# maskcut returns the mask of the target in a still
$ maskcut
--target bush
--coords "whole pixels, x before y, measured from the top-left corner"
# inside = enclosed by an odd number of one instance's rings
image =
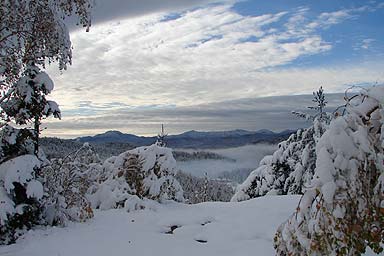
[[[75,221],[80,222],[93,217],[93,212],[85,195],[89,187],[92,185],[97,174],[101,169],[100,161],[97,155],[88,144],[84,144],[80,149],[67,156],[63,159],[52,159],[50,163],[43,170],[43,175],[45,179],[45,187],[48,196],[45,199],[44,219],[51,225],[59,225],[64,226],[69,221]]]

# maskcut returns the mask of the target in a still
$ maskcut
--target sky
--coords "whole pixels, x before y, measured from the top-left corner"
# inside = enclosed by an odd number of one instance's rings
[[[290,110],[303,110],[312,104],[310,94],[322,85],[329,95],[330,109],[343,104],[343,92],[351,86],[365,86],[384,83],[384,1],[327,1],[276,0],[272,1],[251,0],[247,1],[183,0],[113,0],[107,1],[97,0],[93,12],[93,24],[89,33],[69,25],[73,49],[73,65],[61,73],[53,64],[47,70],[55,83],[55,89],[50,97],[60,104],[63,120],[47,120],[44,135],[69,138],[115,130],[142,135],[152,135],[158,133],[160,124],[164,123],[168,132],[174,134],[190,130],[270,129],[276,131],[303,127],[309,124],[292,116]]]

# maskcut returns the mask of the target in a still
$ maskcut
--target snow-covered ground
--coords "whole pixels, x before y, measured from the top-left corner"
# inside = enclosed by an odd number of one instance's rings
[[[65,228],[47,228],[43,230],[31,231],[13,245],[0,247],[0,255],[5,256],[109,256],[120,255],[151,256],[155,255],[162,256],[182,255],[187,256],[219,255],[223,256],[274,255],[273,242],[274,234],[279,224],[283,222],[294,210],[298,202],[299,196],[269,196],[238,203],[225,203],[213,202],[190,205],[171,203],[163,205],[154,205],[156,209],[132,212],[128,213],[122,209],[103,211],[96,211],[94,218],[85,223],[74,223]],[[173,226],[179,226],[170,234],[166,234]]]
[[[253,256],[258,255],[263,256],[274,255],[273,238],[277,228],[295,209],[299,200],[300,196],[266,196],[247,201],[232,203],[211,202],[192,205],[171,202],[163,205],[155,204],[152,209],[137,211],[128,213],[122,209],[118,209],[95,212],[95,217],[85,223],[73,223],[65,228],[48,227],[42,230],[30,231],[15,244],[7,246],[0,246],[0,256],[125,256],[129,255],[140,256],[180,256]],[[168,234],[172,226],[178,226],[172,233]],[[374,255],[372,252],[365,255]]]
[[[182,162],[180,161],[177,162],[178,168],[185,172],[199,177],[203,177],[206,173],[211,178],[215,178],[224,172],[230,172],[235,170],[244,169],[248,169],[252,170],[257,168],[261,159],[266,155],[272,154],[276,149],[278,145],[262,144],[256,144],[233,148],[222,149],[200,150],[205,151],[213,152],[232,159],[236,160],[236,162],[232,162],[224,160],[195,160]],[[186,149],[182,151],[192,152],[197,150]]]

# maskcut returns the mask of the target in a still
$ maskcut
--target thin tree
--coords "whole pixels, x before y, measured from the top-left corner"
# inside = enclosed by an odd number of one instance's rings
[[[322,87],[322,85],[317,91],[313,92],[313,97],[312,102],[316,103],[315,104],[314,106],[310,106],[306,107],[308,108],[315,111],[316,112],[312,115],[298,111],[292,111],[292,115],[293,114],[301,118],[303,118],[307,120],[313,121],[316,119],[322,122],[328,122],[330,121],[328,116],[326,112],[325,113],[325,108],[327,103],[324,91]]]
[[[157,139],[156,143],[158,146],[165,147],[167,146],[166,139],[166,138],[168,135],[169,134],[165,133],[164,126],[162,123],[161,128],[161,132],[157,135]]]

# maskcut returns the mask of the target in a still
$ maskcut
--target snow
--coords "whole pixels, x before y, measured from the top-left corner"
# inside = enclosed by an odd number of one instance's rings
[[[0,225],[4,225],[8,219],[8,215],[13,215],[13,214],[15,211],[14,207],[15,205],[13,201],[9,198],[5,190],[1,185],[0,187]]]
[[[89,190],[87,197],[90,202],[92,207],[104,210],[117,207],[119,203],[124,203],[126,209],[130,210],[138,207],[138,201],[134,199],[125,201],[136,193],[133,184],[129,184],[124,174],[128,170],[126,166],[130,157],[137,156],[142,165],[139,170],[143,176],[143,195],[159,201],[172,199],[180,202],[184,201],[183,195],[183,191],[179,183],[175,180],[176,168],[176,161],[173,157],[171,149],[155,145],[139,147],[123,153],[116,157],[112,157],[106,160],[103,166],[103,172],[108,178],[100,184],[94,184]],[[133,202],[132,206],[128,205],[127,202]],[[145,208],[145,202],[141,205]]]
[[[127,213],[124,209],[113,209],[105,211],[96,210],[94,218],[84,223],[72,223],[64,228],[49,227],[30,231],[18,240],[15,244],[7,246],[0,246],[0,256],[50,256],[54,255],[67,256],[80,255],[84,256],[127,255],[154,256],[152,255],[166,256],[180,255],[187,256],[205,255],[214,256],[233,256],[276,255],[273,246],[273,238],[278,226],[293,212],[297,206],[300,196],[266,196],[242,202],[230,203],[211,202],[192,205],[170,202],[163,204],[153,203],[152,207]],[[195,240],[207,241],[202,243]],[[375,255],[368,253],[364,255]]]
[[[29,182],[27,186],[27,190],[26,192],[28,197],[31,198],[41,199],[43,197],[44,191],[43,186],[39,181],[33,180]]]
[[[19,183],[23,185],[27,185],[27,196],[30,198],[41,199],[43,196],[43,188],[42,184],[34,179],[34,168],[40,166],[40,161],[33,155],[23,155],[7,161],[0,165],[0,226],[5,224],[9,216],[11,216],[15,213],[20,213],[22,207],[16,206],[14,202],[11,199],[9,195],[14,188],[14,183]]]
[[[4,187],[9,194],[14,187],[13,183],[16,182],[22,184],[26,184],[30,182],[33,178],[34,168],[40,166],[40,161],[33,155],[23,155],[10,160],[0,165],[0,181],[4,181]],[[42,194],[42,191],[34,191],[33,194],[38,194],[38,195]],[[37,186],[34,186],[34,189],[38,189]],[[42,190],[42,185],[41,188]]]
[[[54,88],[54,84],[52,80],[48,75],[47,73],[43,72],[39,72],[36,76],[34,80],[37,84],[40,84],[49,94]]]
[[[197,255],[223,256],[228,255],[274,255],[273,237],[278,225],[286,219],[294,210],[299,200],[299,196],[268,196],[239,203],[224,203],[214,202],[192,205],[170,202],[163,205],[157,203],[150,209],[128,212],[122,209],[114,209],[106,211],[95,211],[95,217],[85,223],[73,223],[65,228],[49,228],[31,231],[21,238],[13,245],[0,247],[0,255],[35,256],[50,256],[54,255],[67,256],[80,255],[84,256],[129,255],[151,256],[156,255],[182,255],[186,256]],[[173,226],[179,226],[170,234],[166,234]],[[200,243],[195,240],[203,240],[208,242]]]
[[[325,202],[329,203],[329,204],[333,203],[333,200],[337,187],[335,183],[336,182],[330,181],[326,183],[321,187],[321,191],[323,194]]]

